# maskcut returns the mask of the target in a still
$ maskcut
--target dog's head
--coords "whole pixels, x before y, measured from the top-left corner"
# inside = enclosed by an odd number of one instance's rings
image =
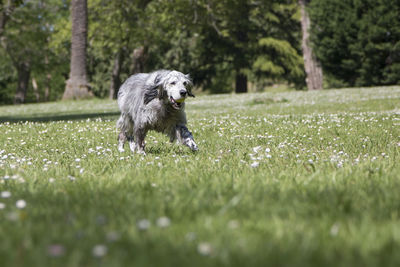
[[[154,83],[154,87],[157,91],[158,98],[165,103],[170,105],[177,110],[181,109],[186,98],[188,96],[194,97],[191,91],[193,85],[191,80],[189,76],[177,71],[167,71],[159,73],[155,78]],[[157,93],[154,90],[153,94]]]

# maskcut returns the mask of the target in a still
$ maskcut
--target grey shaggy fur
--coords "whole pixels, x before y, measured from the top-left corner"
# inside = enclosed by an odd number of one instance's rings
[[[190,131],[186,128],[186,115],[184,110],[185,106],[184,100],[188,96],[195,97],[191,92],[192,83],[189,76],[177,71],[163,70],[159,70],[151,73],[142,73],[136,74],[128,78],[119,89],[118,96],[118,103],[121,115],[117,122],[117,126],[121,131],[118,137],[119,142],[118,147],[119,151],[124,151],[123,145],[128,141],[132,152],[144,153],[145,144],[144,140],[148,131],[153,130],[167,134],[172,142],[176,140],[185,145],[194,151],[199,150]]]

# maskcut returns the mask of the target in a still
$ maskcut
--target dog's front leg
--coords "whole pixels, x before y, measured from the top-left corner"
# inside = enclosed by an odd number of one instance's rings
[[[127,137],[127,138],[129,145],[131,151],[134,152],[135,152],[136,148],[137,147],[135,143],[134,138],[133,136],[131,136]]]
[[[193,151],[197,151],[198,149],[198,148],[193,138],[192,134],[185,125],[180,124],[176,126],[176,135],[179,141],[183,144],[187,146]]]

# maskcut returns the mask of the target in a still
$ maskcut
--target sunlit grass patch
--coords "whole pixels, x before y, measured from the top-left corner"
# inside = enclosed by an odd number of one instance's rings
[[[101,100],[66,103],[62,102],[21,107],[0,107],[8,112],[0,116],[16,119],[0,124],[0,236],[0,262],[6,266],[128,266],[258,266],[262,265],[331,266],[378,266],[397,265],[400,261],[397,251],[400,247],[399,205],[400,173],[399,161],[400,143],[400,89],[396,87],[336,90],[319,92],[264,93],[244,95],[201,96],[187,101],[188,122],[200,149],[196,154],[184,147],[169,143],[168,138],[152,131],[146,139],[147,156],[132,154],[128,149],[123,153],[118,152],[115,124],[117,109],[115,101]],[[62,111],[67,115],[59,120],[46,121],[46,117],[53,117]],[[95,114],[89,118],[76,117],[83,114]],[[285,99],[289,101],[272,101],[268,99]],[[41,114],[38,121],[32,114]]]

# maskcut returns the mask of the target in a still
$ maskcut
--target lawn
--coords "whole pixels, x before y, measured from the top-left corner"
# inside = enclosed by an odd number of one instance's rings
[[[152,132],[147,137],[146,156],[117,151],[117,131],[115,127],[118,111],[116,101],[98,100],[0,107],[0,266],[268,266],[400,266],[400,87],[377,87],[307,92],[282,92],[235,95],[203,96],[187,100],[188,126],[199,146],[198,153],[192,153],[188,148],[170,143],[165,136]]]

